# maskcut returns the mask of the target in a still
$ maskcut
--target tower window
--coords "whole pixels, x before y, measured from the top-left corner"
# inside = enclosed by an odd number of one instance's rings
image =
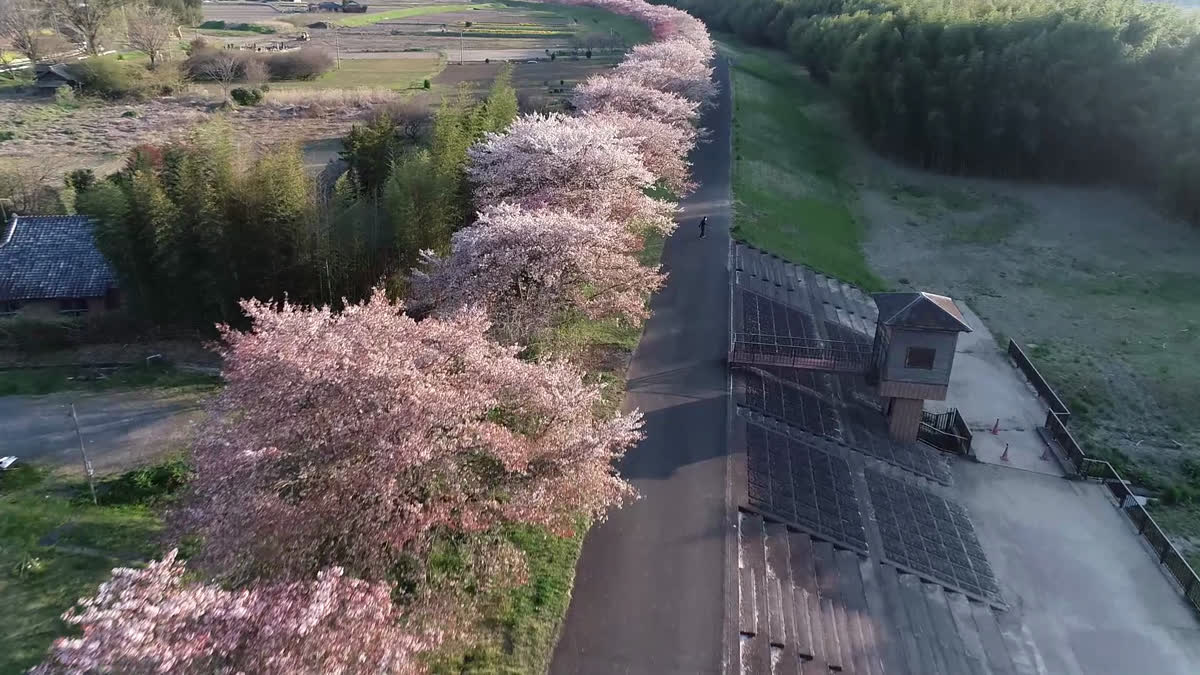
[[[906,368],[916,369],[933,370],[936,350],[930,348],[918,347],[909,347],[907,350],[905,364]]]

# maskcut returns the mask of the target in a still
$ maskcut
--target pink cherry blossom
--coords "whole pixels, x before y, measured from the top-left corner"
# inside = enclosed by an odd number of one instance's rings
[[[503,347],[485,337],[490,325],[480,310],[415,322],[379,291],[368,301],[337,312],[283,304],[279,310],[252,300],[242,305],[254,328],[246,333],[222,327],[225,388],[211,409],[212,418],[195,443],[190,501],[177,518],[180,529],[201,535],[206,543],[198,559],[207,570],[237,579],[246,575],[304,579],[326,565],[342,565],[364,579],[382,579],[403,554],[421,555],[437,530],[481,532],[509,522],[534,523],[567,533],[578,515],[597,518],[632,494],[632,488],[616,474],[612,463],[640,438],[640,414],[593,417],[601,391],[582,382],[582,371],[563,362],[530,363],[517,358],[517,347]]]
[[[682,97],[643,85],[627,76],[614,75],[592,76],[576,87],[572,102],[578,111],[585,113],[614,112],[640,116],[681,127],[692,127],[698,119],[698,104]]]
[[[185,568],[173,552],[144,569],[117,568],[94,597],[81,599],[77,606],[62,616],[65,622],[81,627],[82,637],[58,639],[51,648],[47,660],[31,672],[37,675],[83,675],[96,672],[206,674],[259,673],[269,675],[289,675],[294,673],[391,674],[421,673],[427,670],[418,655],[438,645],[444,637],[439,631],[419,632],[405,628],[407,618],[391,600],[392,586],[347,578],[339,567],[321,571],[313,581],[267,584],[231,591],[212,585],[184,581]]]
[[[505,134],[491,134],[469,151],[468,173],[475,186],[475,204],[483,209],[509,202],[531,209],[552,209],[623,224],[653,227],[665,232],[673,230],[672,205],[649,196],[644,192],[654,184],[656,177],[642,162],[636,142],[619,126],[600,118],[575,118],[554,113],[525,115],[516,120]]]
[[[694,128],[677,126],[644,117],[615,112],[588,114],[584,116],[585,121],[593,119],[618,128],[618,137],[632,141],[643,164],[654,176],[677,195],[688,194],[694,187],[690,179],[690,164],[686,157],[696,143],[697,134]]]
[[[619,224],[552,210],[528,211],[507,203],[481,214],[475,223],[454,235],[451,253],[444,259],[427,254],[425,271],[413,275],[413,295],[437,306],[442,313],[451,313],[470,305],[486,306],[494,324],[506,338],[526,342],[538,336],[563,311],[574,307],[590,317],[619,317],[635,320],[647,317],[645,298],[662,284],[663,276],[655,269],[644,267],[635,256],[641,244],[639,238]]]
[[[695,102],[704,102],[714,98],[716,88],[711,78],[712,70],[702,52],[685,40],[674,39],[638,47],[615,69],[618,75],[645,86],[681,96]]]

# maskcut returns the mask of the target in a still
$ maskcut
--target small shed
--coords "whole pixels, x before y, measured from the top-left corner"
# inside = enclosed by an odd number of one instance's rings
[[[35,67],[35,87],[41,90],[53,91],[63,86],[68,86],[76,89],[80,87],[81,81],[66,64],[40,64]]]
[[[874,350],[880,397],[887,401],[890,434],[897,440],[916,441],[924,400],[944,400],[947,393],[959,332],[972,332],[961,311],[951,298],[934,293],[879,293],[872,295],[879,311]]]

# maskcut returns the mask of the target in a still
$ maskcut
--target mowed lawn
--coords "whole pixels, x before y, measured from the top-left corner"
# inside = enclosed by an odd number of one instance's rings
[[[342,59],[340,66],[312,80],[283,81],[269,83],[272,89],[289,89],[302,88],[317,89],[380,88],[399,90],[422,87],[424,79],[431,79],[441,71],[446,62],[439,57],[424,57],[418,58],[382,58]]]
[[[734,234],[737,239],[871,290],[881,290],[884,284],[869,268],[862,250],[862,227],[849,207],[856,195],[844,176],[845,159],[844,140],[836,122],[836,105],[830,92],[809,80],[801,68],[782,60],[781,54],[742,46],[724,39],[720,49],[732,59],[732,78],[735,109],[733,187],[735,202]]]

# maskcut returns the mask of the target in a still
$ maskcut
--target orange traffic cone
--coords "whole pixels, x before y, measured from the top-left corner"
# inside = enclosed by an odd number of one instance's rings
[[[1008,462],[1009,460],[1009,444],[1006,443],[1004,451],[1000,459],[1003,461]]]

